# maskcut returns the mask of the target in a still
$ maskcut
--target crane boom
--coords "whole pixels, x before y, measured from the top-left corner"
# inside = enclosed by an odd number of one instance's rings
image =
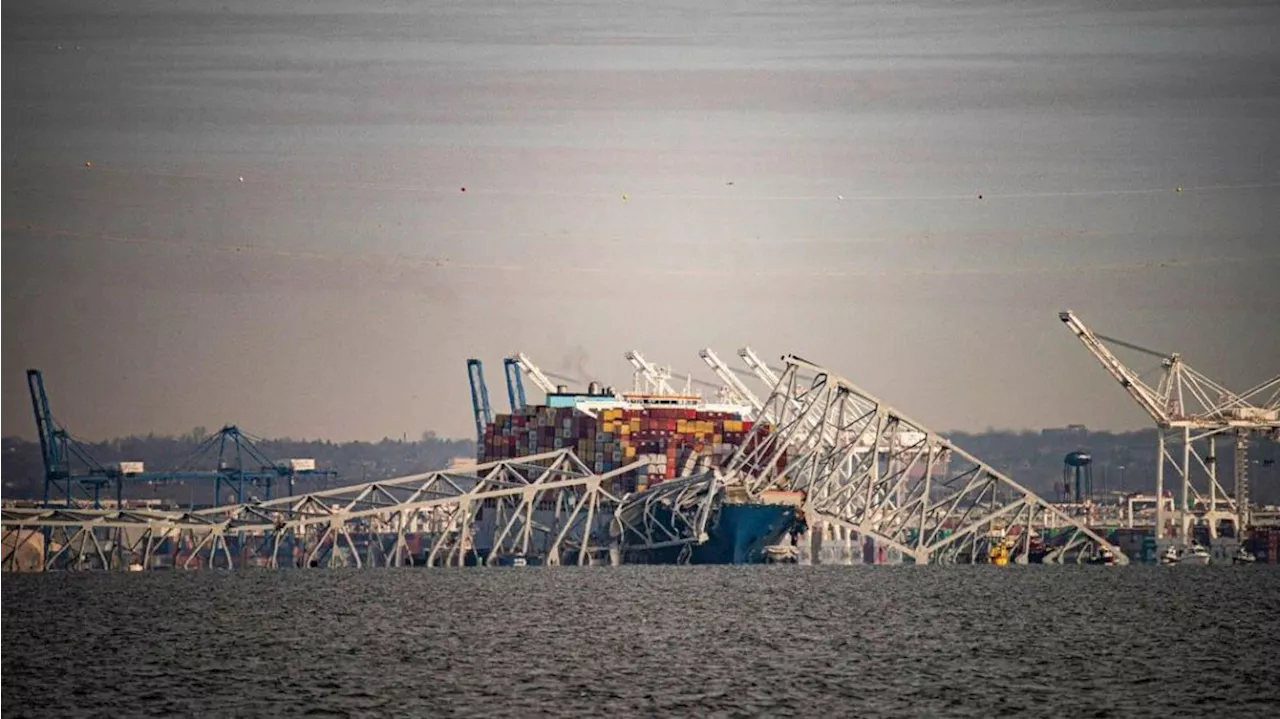
[[[1159,426],[1167,427],[1171,419],[1165,408],[1168,403],[1161,401],[1159,394],[1141,380],[1135,372],[1119,360],[1088,327],[1083,324],[1070,310],[1059,312],[1059,318],[1072,331],[1103,366],[1153,419]],[[1165,358],[1166,369],[1177,361],[1177,356],[1173,355]]]
[[[483,442],[485,435],[485,427],[492,422],[492,413],[487,390],[483,376],[481,360],[472,358],[467,360],[467,364],[477,433],[477,442]]]
[[[27,369],[27,375],[29,388],[46,476],[60,470],[62,463],[59,455],[59,446],[43,381],[42,373],[36,369]]]
[[[635,367],[637,376],[642,376],[648,383],[652,391],[660,393],[677,394],[668,381],[671,372],[660,370],[652,365],[637,350],[630,350],[625,355],[629,362]]]
[[[774,387],[778,382],[778,375],[773,372],[754,352],[750,347],[743,347],[738,351],[739,355],[751,371],[765,384],[770,387]]]
[[[759,414],[763,408],[763,403],[741,380],[736,377],[728,366],[708,347],[700,351],[700,356],[716,375],[739,400],[748,404],[753,408],[755,414]]]
[[[538,366],[534,364],[530,358],[522,352],[518,352],[513,358],[516,364],[533,382],[540,390],[547,394],[551,394],[556,392],[556,386]]]

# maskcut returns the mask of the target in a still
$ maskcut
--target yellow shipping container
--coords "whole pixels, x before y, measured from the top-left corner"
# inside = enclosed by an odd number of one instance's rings
[[[632,458],[636,456],[637,452],[636,447],[632,445],[625,445],[625,456],[628,458]]]
[[[619,434],[624,437],[628,436],[630,432],[630,428],[631,428],[629,424],[621,424],[619,428]]]
[[[723,439],[722,434],[714,434],[713,437],[713,443],[718,444],[722,443]]]
[[[641,430],[642,425],[641,420],[637,418],[637,419],[630,419],[631,431],[637,432]]]

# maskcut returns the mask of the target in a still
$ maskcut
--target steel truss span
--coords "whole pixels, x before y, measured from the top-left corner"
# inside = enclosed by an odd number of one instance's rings
[[[22,552],[40,557],[35,570],[265,567],[396,566],[454,566],[516,562],[593,564],[609,560],[611,520],[621,495],[613,489],[615,481],[640,466],[638,462],[604,474],[595,474],[568,449],[482,465],[461,472],[439,471],[272,500],[189,512],[5,508],[1,515],[5,571],[18,569]]]
[[[642,493],[624,495],[621,480],[644,465],[641,461],[596,475],[568,449],[480,465],[461,472],[439,471],[306,494],[189,512],[5,508],[0,516],[4,570],[377,566],[431,566],[616,563],[629,552],[670,549],[683,561],[710,537],[724,502],[765,501],[773,490],[804,490],[804,516],[815,537],[832,528],[866,537],[916,563],[983,562],[999,550],[1016,563],[1085,561],[1105,548],[1122,564],[1128,558],[1080,522],[924,426],[823,367],[789,355],[777,375],[745,348],[740,354],[771,393],[761,402],[739,381],[732,388],[748,397],[758,421],[724,467],[664,482]],[[730,372],[709,350],[703,357],[722,376]]]
[[[804,507],[811,526],[820,521],[849,530],[893,548],[919,564],[986,561],[989,551],[1001,544],[1018,564],[1039,558],[1033,550],[1033,537],[1045,541],[1043,562],[1084,561],[1104,549],[1113,553],[1116,563],[1128,563],[1123,553],[1077,520],[936,433],[829,370],[793,356],[785,356],[785,367],[761,411],[776,424],[771,430],[758,424],[726,467],[727,483],[740,483],[753,498],[771,489],[803,490],[806,494]]]

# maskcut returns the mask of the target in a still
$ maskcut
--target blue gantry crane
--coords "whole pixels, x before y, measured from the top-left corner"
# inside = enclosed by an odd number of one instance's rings
[[[282,484],[287,496],[292,494],[297,477],[337,477],[333,470],[317,470],[313,459],[270,460],[257,444],[261,439],[252,437],[233,425],[227,425],[203,440],[185,461],[173,470],[147,471],[143,462],[120,462],[106,466],[92,456],[86,447],[53,419],[42,375],[38,369],[28,369],[27,376],[41,449],[44,474],[42,502],[45,506],[77,506],[84,502],[101,509],[103,490],[113,490],[118,507],[122,502],[125,482],[157,483],[209,481],[213,483],[213,504],[221,504],[223,488],[231,490],[234,502],[243,503],[250,499],[248,492],[255,488],[263,490],[263,499],[270,499]]]
[[[467,360],[467,364],[478,443],[483,443],[485,432],[485,427],[492,422],[492,411],[483,374],[482,362],[478,359],[472,358]]]
[[[88,495],[96,509],[101,507],[101,494],[104,488],[115,485],[117,502],[121,494],[120,472],[107,468],[90,455],[84,446],[72,438],[69,433],[54,422],[41,371],[29,368],[27,377],[41,450],[44,475],[42,502],[45,506],[60,504],[73,506],[77,494]],[[80,465],[80,469],[73,468],[73,462]]]
[[[519,360],[515,357],[505,357],[504,362],[504,370],[506,379],[508,398],[513,414],[526,406],[527,402],[523,384],[522,373]]]

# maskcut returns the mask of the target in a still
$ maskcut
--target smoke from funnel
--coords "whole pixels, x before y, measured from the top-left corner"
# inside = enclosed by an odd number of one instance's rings
[[[588,355],[584,347],[576,345],[572,351],[563,358],[559,364],[559,369],[570,379],[579,384],[586,384],[590,375],[586,367]]]

